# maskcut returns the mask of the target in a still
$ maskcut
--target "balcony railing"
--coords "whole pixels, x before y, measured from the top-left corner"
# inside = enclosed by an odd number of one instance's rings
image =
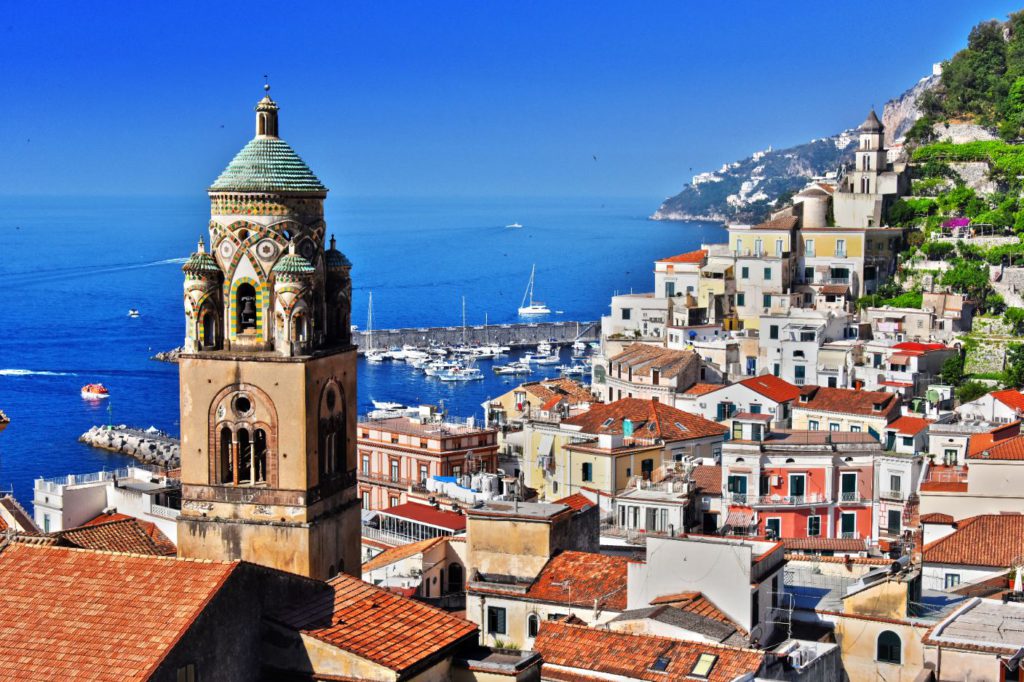
[[[851,532],[842,532],[838,533],[838,536],[843,539],[860,539],[859,532],[853,531]]]
[[[804,505],[825,504],[829,501],[820,493],[807,494],[809,495],[793,496],[771,495],[753,495],[731,494],[728,498],[730,504],[742,506],[797,506]]]
[[[358,472],[358,480],[363,482],[389,485],[407,488],[421,482],[418,480],[409,479],[399,476],[393,476],[389,474],[368,473]]]
[[[152,515],[173,520],[178,518],[181,514],[181,510],[156,504],[152,504],[150,508],[150,512]]]
[[[882,492],[880,496],[884,499],[899,501],[903,501],[905,498],[903,491],[899,490],[888,490]]]
[[[841,492],[839,495],[839,501],[846,503],[862,503],[868,501],[865,497],[864,499],[859,492]]]

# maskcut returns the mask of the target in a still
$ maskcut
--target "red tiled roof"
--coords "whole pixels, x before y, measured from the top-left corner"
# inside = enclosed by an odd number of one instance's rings
[[[911,436],[916,435],[928,427],[932,422],[927,419],[909,416],[902,416],[885,426],[887,430],[894,430],[898,433]]]
[[[96,519],[84,526],[62,530],[52,534],[63,542],[84,549],[162,556],[176,556],[176,546],[152,523],[148,529],[137,519],[128,516],[127,518],[95,523]]]
[[[697,250],[695,251],[689,252],[665,258],[659,259],[659,262],[688,263],[701,263],[708,255],[708,250]]]
[[[733,415],[732,418],[740,420],[770,422],[773,418],[771,415],[762,413],[741,412]]]
[[[651,376],[653,370],[658,370],[662,381],[692,372],[692,378],[683,377],[690,381],[698,376],[697,370],[701,364],[700,356],[692,350],[681,350],[671,349],[640,343],[633,343],[616,355],[610,358],[609,362],[622,367],[625,373],[626,368],[630,369],[634,379],[638,377]]]
[[[750,377],[738,382],[750,389],[778,403],[794,400],[800,395],[800,389],[794,385],[774,375],[767,374],[754,377]]]
[[[277,619],[304,634],[400,673],[419,663],[471,638],[475,641],[477,627],[472,623],[433,607],[373,586],[353,577],[342,574],[329,581],[330,591],[278,615]]]
[[[545,621],[534,643],[534,650],[540,653],[544,661],[542,677],[547,678],[553,666],[597,673],[604,677],[609,675],[628,679],[658,682],[693,679],[690,674],[703,653],[717,657],[707,679],[711,682],[725,682],[755,674],[762,668],[766,654],[758,651],[662,637],[599,629],[556,621]],[[663,671],[651,670],[660,657],[666,664]],[[565,671],[559,670],[554,674],[559,675]]]
[[[685,390],[685,395],[700,396],[726,387],[728,384],[720,384],[698,383]]]
[[[692,474],[693,480],[698,490],[703,493],[710,494],[722,494],[722,466],[700,465],[693,468]]]
[[[440,536],[390,548],[372,558],[361,566],[361,571],[365,573],[423,553],[439,543],[448,541],[448,536]]]
[[[891,565],[893,560],[882,558],[855,556],[843,555],[845,556],[828,556],[800,554],[795,553],[791,554],[786,554],[785,557],[788,561],[801,561],[821,563],[849,563],[863,565]]]
[[[582,511],[596,505],[585,495],[581,493],[575,493],[573,494],[555,501],[556,504],[564,504],[576,511]]]
[[[899,399],[896,394],[877,391],[867,391],[827,387],[812,386],[802,389],[800,401],[793,407],[808,410],[860,415],[861,416],[885,416],[892,410],[899,405]],[[881,405],[881,409],[876,411],[873,406],[877,404]],[[807,398],[806,403],[803,396]]]
[[[956,532],[927,544],[923,550],[924,562],[1010,568],[1024,553],[1024,514],[1001,514],[996,515],[983,515],[967,518],[955,523]]]
[[[904,354],[916,354],[918,355],[938,350],[947,350],[948,348],[945,344],[939,343],[902,342],[901,342],[894,345],[893,348],[904,352]]]
[[[739,630],[745,635],[747,632],[719,609],[716,605],[701,592],[692,591],[661,596],[651,600],[651,605],[660,605],[665,604],[693,614],[727,624]]]
[[[564,551],[548,561],[525,595],[528,599],[593,608],[595,599],[607,610],[624,612],[627,602],[627,567],[630,561],[625,557],[575,551]]]
[[[785,230],[789,230],[796,226],[798,219],[796,216],[782,216],[753,226],[752,229],[762,229]]]
[[[926,492],[967,492],[967,482],[941,481],[937,481],[927,480],[920,483],[920,490]]]
[[[0,516],[0,531],[4,531],[8,529],[9,527],[5,520],[4,520],[2,516]]]
[[[968,459],[990,448],[994,445],[1015,437],[1019,435],[1021,422],[1016,421],[1001,426],[988,432],[970,435],[968,446]]]
[[[850,291],[849,285],[823,285],[820,290],[820,294],[833,295],[848,295]]]
[[[541,408],[542,410],[549,411],[558,405],[564,398],[561,396],[555,396],[543,404]]]
[[[1024,411],[1024,395],[1019,390],[1013,389],[1004,389],[1006,390],[994,391],[991,394],[994,399],[1015,410],[1020,410]]]
[[[569,378],[563,377],[559,378],[525,383],[520,386],[522,390],[546,403],[556,398],[563,398],[571,405],[597,402],[597,400],[587,388]]]
[[[623,419],[632,421],[635,437],[660,438],[668,442],[719,436],[728,431],[726,426],[680,410],[664,403],[636,398],[623,398],[611,403],[596,405],[586,412],[561,422],[561,424],[580,427],[580,432],[588,434],[621,434],[623,430]],[[611,418],[611,423],[604,425]]]
[[[416,522],[457,532],[464,531],[466,527],[466,517],[456,512],[437,509],[430,505],[411,502],[379,510],[379,514],[389,515]]]
[[[933,512],[920,516],[920,523],[950,524],[955,520],[953,516],[943,513]]]
[[[786,550],[821,551],[856,552],[861,552],[867,549],[864,540],[820,537],[805,537],[801,538],[781,538]]]
[[[75,679],[146,680],[197,618],[239,564],[120,554],[13,542],[0,552],[0,669],[5,679],[34,680]]]

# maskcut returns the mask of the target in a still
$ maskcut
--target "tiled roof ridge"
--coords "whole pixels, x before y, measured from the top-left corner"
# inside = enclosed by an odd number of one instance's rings
[[[130,552],[63,546],[44,544],[34,544],[30,539],[35,538],[47,538],[51,536],[38,536],[19,534],[16,541],[22,544],[35,546],[41,549],[61,551],[77,552],[110,555],[168,561],[221,565],[225,566],[232,565],[237,566],[243,563],[250,563],[239,560],[226,561],[193,557],[144,554]]]
[[[679,639],[662,635],[598,628],[563,620],[551,620],[543,623],[542,628],[552,626],[599,632],[603,634],[622,637],[641,637],[664,642],[668,645],[681,645],[685,647],[690,646],[697,648],[713,648],[732,652],[740,651],[762,655],[779,656],[772,652],[746,647],[734,646],[704,641]]]

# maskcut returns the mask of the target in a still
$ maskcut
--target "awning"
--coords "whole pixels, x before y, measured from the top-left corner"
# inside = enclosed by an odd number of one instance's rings
[[[522,430],[511,432],[505,435],[504,440],[506,444],[521,447],[525,446],[525,434]]]
[[[721,263],[710,263],[701,268],[701,272],[706,272],[720,274],[724,274],[732,265]]]
[[[753,512],[734,511],[730,511],[725,523],[725,524],[734,528],[746,528],[753,525]]]
[[[890,364],[896,365],[905,366],[909,364],[909,359],[906,355],[895,354],[889,360]]]
[[[546,433],[542,438],[536,453],[539,456],[548,456],[551,454],[554,436]]]

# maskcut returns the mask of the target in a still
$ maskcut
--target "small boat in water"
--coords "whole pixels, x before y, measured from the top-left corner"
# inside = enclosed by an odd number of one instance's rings
[[[10,424],[10,420],[4,412],[0,409],[0,433]]]
[[[100,383],[91,383],[82,387],[81,392],[82,399],[101,399],[109,397],[109,390]]]
[[[536,266],[534,265],[531,271],[531,275],[521,305],[518,309],[518,314],[522,316],[546,315],[551,313],[550,309],[543,303],[533,300],[535,275]]]
[[[480,380],[484,379],[484,375],[478,368],[472,367],[460,367],[442,372],[437,375],[440,380],[448,382],[456,382]]]
[[[523,225],[517,222],[512,223],[505,226],[507,228],[514,229],[518,229],[523,227]]]
[[[558,368],[561,374],[565,376],[583,376],[588,370],[588,368],[582,365],[563,365]]]
[[[499,375],[527,375],[532,373],[532,370],[528,364],[520,362],[515,362],[504,365],[498,365],[493,367],[494,372]]]
[[[399,410],[404,409],[404,405],[400,403],[395,402],[381,401],[371,399],[371,403],[372,403],[375,409],[382,410]]]
[[[137,318],[141,315],[140,314],[138,310],[133,308],[128,311],[128,317],[131,318]]]

